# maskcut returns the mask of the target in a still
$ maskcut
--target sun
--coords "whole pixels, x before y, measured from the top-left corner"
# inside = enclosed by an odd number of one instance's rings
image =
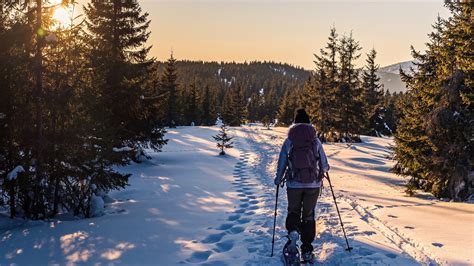
[[[61,6],[57,6],[59,7],[56,7],[52,17],[55,29],[56,28],[66,28],[70,26],[71,24],[71,20],[72,12],[70,8]]]

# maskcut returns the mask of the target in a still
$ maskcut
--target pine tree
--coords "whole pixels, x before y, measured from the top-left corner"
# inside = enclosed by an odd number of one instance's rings
[[[0,158],[0,189],[8,195],[8,200],[0,203],[8,204],[11,218],[17,216],[17,210],[26,209],[20,197],[26,194],[21,192],[31,192],[31,186],[34,181],[34,173],[28,172],[21,175],[16,179],[9,179],[8,174],[18,166],[28,169],[32,161],[32,151],[34,144],[34,129],[31,125],[36,125],[33,112],[34,108],[30,99],[32,95],[34,63],[30,55],[34,53],[35,37],[39,38],[35,33],[35,27],[26,20],[24,13],[14,11],[34,12],[34,9],[29,10],[19,4],[2,2],[0,6],[0,58]],[[20,184],[20,180],[26,180]]]
[[[331,132],[337,131],[336,114],[338,110],[336,91],[339,83],[338,78],[339,69],[337,63],[338,50],[340,49],[338,35],[335,27],[333,26],[330,31],[325,49],[320,49],[320,55],[314,55],[316,68],[315,73],[316,75],[313,80],[313,89],[315,92],[316,103],[318,105],[313,107],[315,114],[311,116],[316,120],[316,125],[319,137],[324,141],[325,141],[330,133]]]
[[[200,117],[198,102],[197,91],[196,84],[194,83],[189,86],[189,88],[183,87],[181,96],[182,102],[181,107],[182,105],[182,117],[180,120],[183,124],[188,126],[192,124],[196,125],[200,123],[199,119]]]
[[[224,98],[222,106],[222,120],[227,124],[231,126],[239,126],[242,124],[245,114],[245,102],[244,98],[243,89],[241,85],[237,85],[229,89]]]
[[[383,97],[383,113],[385,131],[382,131],[385,136],[393,135],[397,129],[397,122],[400,116],[400,103],[403,96],[403,92],[397,93],[392,94],[387,90]]]
[[[472,138],[472,119],[473,81],[471,72],[474,64],[470,56],[473,52],[472,41],[472,24],[471,20],[472,6],[469,2],[448,2],[447,5],[453,16],[447,20],[439,18],[433,26],[434,30],[429,36],[430,40],[424,54],[417,52],[413,49],[412,53],[417,62],[417,70],[413,73],[401,73],[403,78],[407,83],[409,89],[402,102],[403,115],[400,121],[395,137],[396,145],[394,149],[397,162],[394,169],[397,173],[411,177],[407,185],[407,192],[412,193],[418,188],[429,191],[438,197],[445,197],[457,200],[463,200],[474,194],[472,168],[473,143]]]
[[[365,70],[362,75],[362,101],[364,104],[364,113],[368,123],[365,124],[364,133],[369,134],[373,136],[380,136],[381,132],[385,130],[384,118],[384,114],[385,108],[381,106],[382,95],[383,93],[382,86],[380,83],[379,85],[380,79],[377,74],[379,67],[376,63],[375,65],[376,52],[373,48],[367,55]]]
[[[146,99],[150,91],[147,80],[151,74],[152,61],[146,58],[149,50],[145,45],[149,36],[148,27],[150,22],[147,18],[148,14],[142,12],[137,1],[128,0],[124,1],[120,0],[104,1],[92,0],[84,9],[86,16],[85,24],[89,33],[88,43],[91,48],[88,60],[93,73],[90,92],[87,96],[91,104],[87,106],[92,115],[92,122],[89,129],[92,137],[87,147],[92,147],[87,156],[95,155],[96,164],[90,163],[94,178],[91,183],[103,191],[126,186],[129,174],[120,174],[112,169],[111,165],[124,165],[131,159],[138,160],[145,147],[149,147],[158,151],[167,142],[163,139],[164,131],[155,115],[157,107],[155,102]]]
[[[16,178],[8,178],[4,185],[9,194],[10,213],[12,217],[17,215],[32,219],[45,219],[55,216],[60,210],[69,211],[76,215],[88,215],[88,204],[92,191],[91,186],[103,174],[95,169],[98,161],[95,149],[88,145],[95,134],[88,128],[93,128],[91,116],[86,107],[89,103],[85,93],[90,87],[85,58],[87,54],[81,27],[77,26],[55,30],[43,1],[36,1],[32,6],[13,3],[10,7],[20,12],[12,12],[8,19],[0,15],[4,23],[0,29],[0,34],[7,34],[0,57],[8,58],[8,63],[0,67],[1,94],[7,102],[5,106],[1,104],[1,116],[9,124],[1,125],[6,131],[0,131],[0,135],[5,136],[5,142],[0,141],[2,152],[0,156],[0,180],[4,175],[8,177],[12,170],[20,167],[24,169]],[[11,113],[13,107],[22,112]],[[23,101],[33,95],[33,101]],[[110,174],[114,171],[108,169],[103,172]],[[89,169],[88,162],[95,166]],[[117,179],[108,184],[122,181]],[[62,1],[66,6],[69,1]],[[79,193],[70,194],[71,190]],[[3,162],[7,162],[4,169]],[[89,154],[90,149],[95,151]],[[24,15],[31,16],[27,19]]]
[[[277,119],[278,119],[278,124],[284,126],[288,126],[292,124],[293,120],[294,113],[297,107],[297,100],[296,95],[288,90],[284,93],[284,95],[280,103]]]
[[[251,122],[256,122],[260,119],[262,110],[261,111],[263,104],[263,99],[260,93],[253,92],[251,96],[249,101],[248,101],[246,109],[248,114],[247,119]]]
[[[178,86],[177,81],[176,58],[175,60],[172,53],[171,55],[167,62],[166,61],[165,71],[162,77],[161,82],[162,89],[165,96],[165,103],[164,107],[166,111],[165,118],[165,123],[169,128],[175,127],[178,120],[178,113],[177,98],[177,94]]]
[[[335,113],[336,123],[340,133],[342,133],[342,139],[346,141],[359,141],[357,135],[361,133],[364,116],[363,117],[362,105],[360,97],[361,93],[360,87],[359,72],[354,63],[360,56],[359,52],[361,49],[358,42],[354,39],[351,32],[351,34],[341,38],[338,50],[339,56],[339,65],[340,69],[339,76],[339,83],[336,89],[335,95],[337,101],[335,105],[337,108]]]
[[[224,123],[223,123],[220,128],[219,133],[215,136],[212,137],[217,141],[217,147],[222,151],[218,154],[221,155],[225,155],[225,149],[228,149],[233,147],[233,142],[230,141],[234,138],[229,136],[228,137],[227,131],[228,133],[228,128],[226,124]]]
[[[201,124],[205,126],[211,126],[215,124],[216,119],[215,108],[213,108],[214,105],[210,103],[212,102],[210,90],[209,86],[206,86],[204,90],[204,94],[202,98],[201,105],[201,111],[202,109],[201,118]]]
[[[278,98],[279,98],[276,87],[272,85],[271,89],[267,90],[263,95],[263,101],[262,108],[261,112],[262,120],[267,127],[273,122],[274,122],[277,116],[278,106]]]
[[[331,105],[335,103],[335,99],[330,100],[332,99],[331,91],[335,90],[331,87],[331,84],[336,84],[327,79],[328,69],[324,68],[320,65],[316,72],[313,76],[313,82],[307,86],[311,86],[313,93],[309,110],[312,115],[312,120],[318,133],[318,137],[324,142],[326,141],[330,132],[334,125],[334,122],[331,113],[333,109]]]

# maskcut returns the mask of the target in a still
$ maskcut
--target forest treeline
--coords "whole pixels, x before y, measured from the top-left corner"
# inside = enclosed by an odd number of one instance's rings
[[[78,216],[91,217],[91,206],[110,190],[124,188],[128,183],[129,175],[118,171],[116,167],[146,158],[145,148],[160,151],[165,142],[166,128],[187,125],[214,125],[218,118],[231,126],[260,121],[265,124],[290,125],[296,107],[306,107],[322,141],[358,142],[361,134],[377,136],[395,135],[396,173],[410,176],[409,191],[420,188],[442,197],[465,200],[473,192],[472,127],[472,37],[471,4],[463,2],[448,3],[453,15],[449,20],[438,19],[426,53],[412,52],[420,70],[402,74],[409,87],[407,94],[390,94],[383,88],[377,75],[376,50],[364,55],[360,53],[361,47],[351,33],[339,36],[335,28],[330,29],[327,44],[314,56],[315,66],[311,72],[290,65],[270,62],[230,63],[178,61],[171,55],[167,62],[157,62],[149,56],[149,19],[136,0],[90,1],[84,8],[84,17],[74,19],[64,28],[51,18],[56,6],[45,0],[0,2],[0,206],[7,209],[12,217],[25,217],[31,219],[47,219],[65,212]],[[353,62],[363,55],[367,64],[361,70]],[[61,5],[72,4],[64,0]]]
[[[178,61],[171,57],[167,62],[156,62],[157,67],[164,73],[170,76],[176,76],[173,86],[168,86],[169,93],[175,95],[173,102],[169,105],[176,106],[176,110],[170,111],[174,125],[213,125],[218,116],[228,124],[235,126],[248,122],[261,122],[268,124],[288,126],[292,123],[294,110],[298,107],[303,106],[309,109],[315,125],[319,126],[320,119],[315,104],[319,101],[329,102],[332,93],[327,88],[327,95],[318,96],[314,90],[315,83],[318,76],[315,71],[309,71],[286,64],[271,62],[252,62],[246,63],[224,62]],[[375,62],[376,51],[371,51],[371,63],[363,69],[353,69],[357,76],[357,88],[362,90],[367,85],[368,89],[364,90],[364,94],[353,98],[358,100],[356,106],[365,106],[368,101],[370,106],[366,106],[360,118],[371,122],[364,125],[357,133],[376,136],[391,135],[396,129],[396,122],[399,111],[397,107],[397,102],[402,93],[391,93],[384,89],[377,75],[378,66]],[[335,141],[343,139],[334,135],[330,140]],[[331,128],[335,135],[339,128],[335,126]],[[332,111],[337,112],[338,108],[334,106]],[[332,103],[337,104],[338,96]],[[336,62],[336,68],[340,65]]]

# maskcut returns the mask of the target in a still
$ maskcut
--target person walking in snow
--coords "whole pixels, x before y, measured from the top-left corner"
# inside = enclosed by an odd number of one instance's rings
[[[286,219],[286,228],[288,232],[289,241],[286,243],[284,251],[296,253],[298,252],[297,240],[301,237],[302,247],[301,245],[302,259],[305,261],[314,261],[313,249],[312,242],[315,238],[315,208],[322,184],[322,180],[324,173],[329,171],[329,165],[324,151],[321,142],[316,135],[316,131],[310,122],[310,118],[304,109],[297,109],[295,113],[294,123],[289,129],[288,136],[284,142],[279,155],[277,171],[274,181],[275,185],[280,186],[286,181],[287,188],[288,212]]]

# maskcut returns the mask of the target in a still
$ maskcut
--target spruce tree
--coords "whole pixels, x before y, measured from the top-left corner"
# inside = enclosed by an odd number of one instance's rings
[[[35,37],[40,38],[35,33],[35,27],[26,18],[25,13],[29,12],[33,13],[34,9],[27,10],[25,6],[19,4],[3,2],[0,5],[0,49],[0,149],[0,176],[1,190],[8,195],[8,200],[0,203],[0,207],[3,203],[9,206],[10,214],[12,218],[17,215],[17,210],[29,211],[20,197],[32,192],[31,188],[34,181],[34,172],[27,172],[22,174],[16,179],[7,178],[9,173],[18,166],[28,169],[32,162],[32,153],[35,136],[33,125],[37,125],[33,113],[34,108],[31,100],[33,84],[34,62],[30,55],[34,53]],[[19,10],[23,12],[14,12]]]
[[[265,91],[263,95],[263,102],[261,110],[262,120],[267,127],[267,129],[270,124],[274,122],[277,117],[278,109],[278,98],[279,98],[276,87],[272,86],[269,90]]]
[[[247,112],[247,119],[251,122],[255,122],[259,120],[261,116],[262,109],[263,103],[263,99],[260,93],[258,93],[254,92],[253,94],[252,92],[250,99],[247,104],[246,108]]]
[[[325,47],[321,49],[319,54],[315,54],[315,69],[303,89],[302,98],[300,102],[302,106],[306,108],[317,130],[319,138],[323,141],[329,140],[337,140],[332,134],[343,131],[340,123],[341,117],[341,103],[343,94],[337,92],[341,87],[340,77],[341,68],[338,64],[338,54],[340,58],[342,49],[335,27],[331,27],[327,43]]]
[[[317,106],[315,106],[313,112],[319,111],[313,115],[313,120],[317,119],[316,126],[318,130],[318,134],[322,141],[325,141],[330,132],[337,131],[336,118],[336,114],[338,110],[336,91],[339,83],[338,78],[339,69],[337,63],[338,50],[340,49],[338,35],[335,27],[333,26],[330,30],[327,43],[324,49],[320,49],[320,55],[315,55],[315,60],[314,62],[316,66],[315,73],[316,74],[313,80],[313,90],[315,90],[315,96],[317,102]]]
[[[358,136],[362,130],[363,119],[364,119],[361,100],[361,93],[359,75],[359,70],[355,67],[354,63],[360,56],[359,52],[361,49],[358,42],[354,39],[351,32],[349,36],[346,35],[341,38],[338,49],[339,57],[339,66],[340,70],[339,75],[339,83],[335,91],[337,112],[335,112],[336,122],[343,141],[359,141]]]
[[[201,118],[201,124],[205,126],[211,126],[215,124],[216,119],[215,108],[213,108],[213,104],[210,104],[213,102],[211,98],[211,94],[209,86],[207,85],[204,90],[204,94],[201,101],[201,111],[202,109]]]
[[[87,96],[91,104],[87,106],[92,115],[92,122],[89,129],[93,134],[87,147],[91,148],[88,155],[95,154],[97,163],[88,164],[94,172],[92,184],[104,191],[125,186],[129,175],[119,173],[113,170],[111,166],[126,164],[130,159],[139,160],[144,148],[149,147],[159,151],[162,145],[166,143],[163,139],[164,132],[158,120],[154,115],[157,108],[156,103],[146,99],[150,91],[147,87],[147,80],[151,73],[152,60],[147,59],[149,48],[145,44],[149,36],[148,27],[150,22],[147,17],[148,13],[143,13],[137,1],[129,0],[124,1],[120,0],[103,1],[93,0],[84,8],[86,18],[85,22],[89,35],[88,41],[91,48],[88,60],[93,73],[90,92]]]
[[[403,96],[403,92],[391,94],[387,89],[383,97],[383,112],[384,128],[383,134],[387,136],[392,135],[396,132],[397,128],[397,122],[400,116],[400,103]]]
[[[176,58],[175,60],[172,53],[168,60],[167,60],[164,73],[161,79],[161,84],[164,95],[164,105],[165,111],[164,124],[171,128],[175,127],[178,120],[178,111],[179,109],[177,105],[177,92],[178,88],[177,79]]]
[[[233,143],[231,140],[234,138],[229,136],[228,137],[227,131],[228,133],[228,128],[226,124],[224,122],[221,126],[218,134],[212,137],[217,141],[217,147],[221,150],[219,154],[220,155],[225,155],[225,149],[228,149],[233,147]]]
[[[417,62],[417,70],[413,73],[401,73],[408,86],[408,91],[402,102],[403,115],[400,121],[395,137],[396,145],[394,149],[397,163],[393,169],[400,174],[410,176],[410,180],[407,184],[407,192],[413,193],[415,189],[422,189],[430,192],[439,197],[445,197],[457,200],[465,200],[474,193],[472,185],[473,178],[472,173],[473,149],[472,134],[473,130],[472,121],[473,80],[471,74],[474,63],[469,55],[473,53],[472,40],[472,24],[471,20],[472,6],[469,2],[450,2],[446,4],[453,16],[446,20],[439,18],[433,26],[434,30],[429,36],[430,40],[424,54],[417,52],[413,49],[412,53]]]
[[[245,102],[243,89],[241,85],[236,85],[228,90],[224,98],[222,105],[222,121],[230,126],[240,126],[243,122],[245,114]]]
[[[332,99],[331,91],[335,91],[331,86],[332,82],[328,79],[327,74],[329,73],[327,68],[326,70],[321,64],[313,76],[313,82],[307,86],[311,86],[313,93],[311,100],[311,104],[309,108],[312,117],[312,121],[317,131],[318,137],[324,142],[326,141],[331,130],[334,126],[334,121],[332,116],[331,111],[334,111],[331,105],[335,103],[335,99]]]
[[[181,97],[182,103],[181,101],[182,111],[182,117],[180,120],[183,124],[188,126],[192,124],[199,125],[200,123],[199,119],[200,117],[198,102],[197,90],[195,82],[187,88],[183,86]]]
[[[364,133],[374,136],[380,136],[385,129],[384,116],[385,108],[381,104],[383,92],[381,83],[379,85],[380,79],[377,74],[379,67],[375,62],[377,52],[373,48],[367,55],[365,70],[363,71],[362,78],[362,102],[364,105],[364,111],[367,123],[365,123]]]
[[[296,95],[291,92],[287,89],[280,103],[279,108],[277,119],[278,119],[278,124],[284,126],[288,126],[292,124],[294,115],[294,111],[296,110],[297,106],[297,100]]]

